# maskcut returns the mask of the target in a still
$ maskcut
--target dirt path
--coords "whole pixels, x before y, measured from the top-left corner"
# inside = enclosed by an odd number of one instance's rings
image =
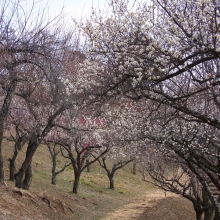
[[[160,220],[195,220],[195,218],[191,203],[184,199],[174,194],[168,193],[165,194],[163,191],[158,190],[145,196],[145,199],[141,200],[137,200],[121,208],[110,214],[102,220]]]

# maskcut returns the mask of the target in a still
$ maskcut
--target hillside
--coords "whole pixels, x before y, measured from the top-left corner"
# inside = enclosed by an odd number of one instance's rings
[[[49,153],[45,145],[41,145],[36,154],[33,163],[34,173],[30,191],[21,190],[14,187],[12,182],[6,180],[6,185],[0,189],[0,219],[58,219],[67,220],[71,219],[82,220],[96,220],[136,219],[141,220],[152,219],[163,219],[170,220],[178,219],[182,220],[191,219],[195,219],[192,205],[186,200],[175,195],[169,194],[165,197],[164,192],[156,189],[152,186],[142,181],[140,173],[134,176],[131,172],[131,166],[127,166],[116,174],[115,183],[116,189],[112,190],[108,189],[108,179],[104,171],[95,163],[91,168],[91,173],[83,172],[80,185],[79,194],[75,195],[71,192],[73,177],[73,171],[70,167],[64,172],[58,176],[57,185],[55,186],[50,184],[50,178],[51,162]],[[4,154],[8,158],[11,152],[11,147],[12,143],[5,143]],[[18,159],[21,163],[22,153]],[[6,169],[6,179],[8,178],[8,172]],[[6,168],[8,167],[7,161],[5,161]],[[61,164],[60,158],[57,162]]]

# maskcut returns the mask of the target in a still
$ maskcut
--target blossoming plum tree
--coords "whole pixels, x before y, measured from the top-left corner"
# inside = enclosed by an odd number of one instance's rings
[[[106,154],[108,150],[108,143],[106,143],[104,137],[106,132],[103,128],[104,124],[102,119],[95,117],[89,109],[89,116],[86,112],[85,107],[83,109],[79,107],[80,108],[74,109],[68,109],[63,116],[64,120],[59,120],[56,125],[56,131],[57,135],[53,135],[55,134],[53,130],[48,135],[52,136],[51,142],[55,143],[61,146],[61,152],[63,157],[69,160],[74,172],[73,193],[77,194],[79,186],[81,174],[86,168],[98,160],[102,156]],[[86,160],[89,155],[91,155],[90,160],[86,162]]]
[[[164,148],[172,149],[177,156],[185,161],[188,167],[197,177],[202,185],[209,192],[206,179],[197,170],[203,171],[208,179],[218,188],[219,184],[218,175],[218,138],[220,126],[219,110],[220,56],[220,15],[219,0],[210,1],[196,0],[181,1],[155,0],[150,3],[137,3],[132,7],[129,1],[109,1],[112,11],[106,14],[93,11],[90,19],[79,25],[90,43],[88,47],[88,59],[83,71],[82,81],[86,82],[86,78],[92,79],[87,83],[83,85],[81,89],[99,87],[93,90],[98,97],[125,96],[137,101],[143,99],[152,100],[155,115],[162,114],[158,111],[162,105],[163,117],[151,117],[153,122],[148,124],[146,119],[145,127],[151,129],[146,138],[154,137],[154,141],[159,139],[161,144]],[[209,198],[215,208],[215,220],[220,217],[217,201],[209,194]],[[185,130],[190,131],[185,135],[181,136]],[[170,114],[165,114],[167,108]],[[190,146],[195,150],[189,151]],[[182,137],[181,142],[178,137]],[[208,146],[206,141],[210,142]],[[208,147],[208,153],[205,152]],[[183,152],[185,148],[187,153]]]
[[[3,0],[0,4],[0,12],[1,16],[0,25],[0,70],[1,78],[0,82],[1,88],[0,128],[0,184],[4,183],[4,173],[2,153],[2,143],[5,124],[10,108],[11,103],[18,86],[25,87],[30,78],[32,82],[28,84],[31,85],[33,90],[36,82],[37,85],[41,81],[46,85],[46,81],[54,82],[61,67],[60,62],[62,58],[62,51],[66,50],[67,45],[71,47],[70,42],[71,34],[61,31],[61,16],[57,16],[54,20],[48,21],[45,16],[44,10],[40,11],[36,11],[37,6],[34,2],[29,11],[22,7],[22,1],[18,0],[14,1],[9,1]],[[25,94],[26,101],[28,96],[29,95]],[[56,90],[54,85],[54,95]],[[34,105],[33,103],[32,103],[32,110]],[[26,172],[24,168],[22,172]]]

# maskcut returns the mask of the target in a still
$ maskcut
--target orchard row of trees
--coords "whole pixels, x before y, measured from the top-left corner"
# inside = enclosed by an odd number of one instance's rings
[[[96,92],[97,96],[113,97],[125,97],[140,104],[140,112],[134,115],[130,114],[134,121],[131,126],[138,131],[135,140],[139,147],[145,150],[145,168],[149,173],[153,182],[161,188],[180,194],[188,199],[193,203],[198,219],[202,219],[202,214],[205,213],[204,219],[212,219],[214,209],[214,219],[220,219],[219,204],[209,185],[213,185],[220,191],[220,185],[219,128],[220,122],[219,114],[220,54],[220,2],[216,0],[205,1],[201,0],[174,1],[164,0],[154,0],[144,3],[127,1],[113,0],[110,3],[112,10],[102,14],[94,12],[89,20],[81,22],[80,27],[87,37],[89,44],[89,59],[85,60],[82,80],[85,81],[88,76],[94,75],[95,83],[90,82],[90,87],[95,88],[99,82]]]
[[[108,0],[109,8],[105,11],[93,11],[89,19],[76,22],[70,32],[64,29],[59,16],[52,21],[45,23],[42,15],[37,13],[39,23],[32,22],[34,7],[28,13],[20,9],[20,1],[12,4],[4,0],[1,4],[0,37],[1,108],[0,115],[0,183],[4,182],[4,172],[2,152],[3,137],[6,130],[11,133],[15,141],[15,151],[10,161],[12,170],[17,153],[26,142],[28,146],[25,160],[14,176],[13,171],[11,178],[15,177],[15,186],[28,189],[30,183],[32,158],[39,145],[43,142],[47,143],[53,159],[56,153],[49,144],[61,147],[62,154],[69,159],[74,171],[75,180],[72,192],[76,192],[81,172],[90,164],[98,161],[103,168],[107,168],[106,157],[118,158],[119,165],[136,158],[151,178],[143,176],[144,180],[152,182],[161,188],[182,195],[192,202],[198,219],[210,219],[220,219],[219,201],[209,186],[213,185],[220,191],[220,120],[219,116],[220,98],[220,0],[155,0],[143,2],[125,0]],[[111,180],[112,171],[107,174]],[[86,44],[82,46],[82,40],[86,40]]]
[[[15,186],[20,188],[29,189],[32,176],[32,159],[37,149],[41,143],[46,143],[51,154],[53,163],[52,176],[52,183],[56,184],[56,176],[69,164],[73,167],[75,180],[73,186],[73,192],[77,193],[81,172],[98,159],[108,174],[112,188],[114,188],[113,179],[115,171],[131,161],[135,153],[129,151],[130,145],[121,138],[121,129],[116,115],[119,107],[115,110],[109,106],[117,101],[112,101],[102,105],[101,100],[95,101],[91,91],[84,92],[82,88],[80,71],[82,68],[81,64],[85,61],[86,57],[79,42],[79,37],[77,29],[65,30],[62,21],[62,14],[50,21],[46,21],[44,11],[35,14],[35,9],[38,5],[34,3],[30,11],[25,11],[20,1],[10,2],[4,0],[1,4],[1,57],[0,65],[1,81],[0,142],[0,184],[4,183],[4,168],[2,152],[3,138],[15,141],[14,152],[10,159],[10,180],[15,180]],[[60,150],[64,158],[68,158],[70,162],[60,171],[56,171],[56,157]],[[27,145],[26,155],[21,167],[15,167],[16,158],[19,152],[26,143]],[[116,162],[110,172],[106,165],[106,157],[116,157]]]

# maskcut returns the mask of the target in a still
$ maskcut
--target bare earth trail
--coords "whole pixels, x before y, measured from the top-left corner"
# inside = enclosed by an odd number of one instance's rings
[[[169,193],[165,196],[164,192],[160,190],[149,191],[145,197],[133,200],[132,202],[122,207],[115,211],[111,211],[104,219],[90,214],[100,207],[98,201],[94,209],[94,204],[92,200],[88,201],[80,197],[66,194],[51,194],[45,191],[38,192],[23,190],[13,187],[2,186],[0,190],[0,219],[5,220],[14,220],[18,219],[29,220],[53,220],[90,220],[94,219],[105,220],[196,220],[195,215],[191,203],[187,200],[174,194]],[[104,212],[102,212],[100,216],[104,216]],[[84,215],[81,215],[83,211]]]
[[[139,199],[121,208],[110,214],[105,218],[101,220],[196,220],[195,215],[193,211],[191,203],[177,195],[170,193],[166,193],[166,197],[164,192],[160,190],[153,191],[155,192],[147,194],[145,198],[141,200]]]

